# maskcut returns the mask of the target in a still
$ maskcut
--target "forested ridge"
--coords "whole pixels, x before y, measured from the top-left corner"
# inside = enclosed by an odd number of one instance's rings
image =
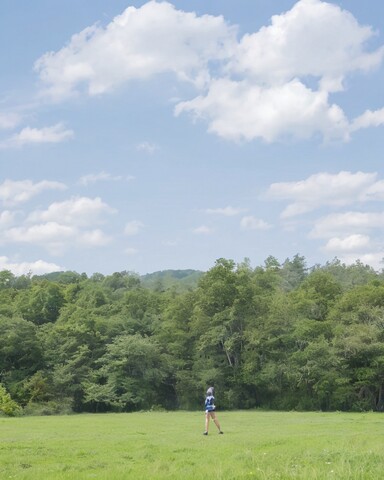
[[[358,262],[348,267],[336,259],[324,265],[307,268],[305,258],[297,255],[281,264],[273,257],[268,257],[262,266],[252,268],[247,260],[240,264],[220,258],[208,272],[166,273],[144,278],[126,271],[105,276],[101,274],[88,275],[68,272],[39,276],[16,276],[8,271],[0,272],[0,410],[5,414],[38,413],[128,411],[155,409],[202,409],[202,397],[207,386],[213,384],[218,395],[218,406],[222,409],[259,408],[314,410],[382,410],[384,397],[384,274]]]

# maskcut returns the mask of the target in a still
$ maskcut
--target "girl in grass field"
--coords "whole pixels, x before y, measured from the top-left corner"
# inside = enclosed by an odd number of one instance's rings
[[[208,435],[209,425],[210,419],[212,418],[219,431],[219,434],[224,434],[221,430],[220,424],[216,416],[215,409],[214,401],[215,401],[214,393],[214,389],[213,387],[209,387],[206,394],[205,405],[205,430],[204,435]]]

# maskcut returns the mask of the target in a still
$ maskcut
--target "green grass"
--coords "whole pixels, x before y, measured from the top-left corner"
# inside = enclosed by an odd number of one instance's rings
[[[213,423],[207,437],[202,435],[204,428],[204,414],[195,412],[153,412],[147,413],[8,418],[0,418],[0,479],[30,479],[37,480],[80,479],[175,479],[179,480],[216,479],[303,479],[307,480],[326,479],[376,479],[383,477],[384,467],[383,443],[384,439],[384,415],[372,413],[315,413],[238,411],[217,413],[225,435],[219,435]]]

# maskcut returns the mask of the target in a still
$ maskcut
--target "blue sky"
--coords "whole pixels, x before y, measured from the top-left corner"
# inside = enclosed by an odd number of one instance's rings
[[[384,1],[262,0],[211,0],[160,2],[151,1],[3,0],[0,24],[2,68],[0,78],[0,268],[19,274],[30,272],[40,274],[60,270],[106,274],[127,269],[141,274],[166,269],[210,269],[218,257],[230,258],[238,262],[249,257],[252,266],[262,265],[270,254],[281,262],[298,254],[305,256],[309,266],[337,258],[349,265],[358,259],[381,271],[384,254],[384,174],[382,164],[384,113],[384,42],[383,33]]]

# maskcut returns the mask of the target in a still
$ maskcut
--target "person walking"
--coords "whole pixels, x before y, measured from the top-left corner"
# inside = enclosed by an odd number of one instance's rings
[[[213,387],[209,387],[206,393],[205,404],[205,428],[204,435],[208,435],[208,434],[210,419],[212,419],[217,427],[219,431],[219,434],[224,434],[221,430],[220,424],[216,416],[215,409],[216,409],[215,404],[214,389]]]

